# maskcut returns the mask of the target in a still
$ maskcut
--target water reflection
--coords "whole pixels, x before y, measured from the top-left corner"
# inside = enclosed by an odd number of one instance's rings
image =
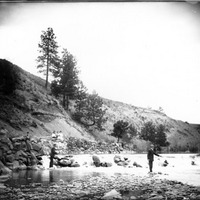
[[[102,173],[94,172],[84,172],[80,170],[79,171],[67,170],[59,170],[53,169],[55,170],[24,170],[17,172],[13,172],[12,175],[11,179],[10,179],[5,183],[12,187],[20,187],[24,185],[28,185],[32,183],[41,183],[44,185],[48,185],[51,183],[63,181],[66,182],[70,182],[70,181],[78,178],[81,179],[79,178],[85,179],[83,178],[89,175],[94,177],[95,176],[101,176]]]

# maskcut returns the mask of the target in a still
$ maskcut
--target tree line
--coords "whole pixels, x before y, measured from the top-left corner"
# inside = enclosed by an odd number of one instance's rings
[[[62,104],[65,109],[69,112],[69,106],[70,100],[74,100],[75,104],[74,106],[75,110],[72,114],[75,120],[82,124],[86,126],[94,126],[102,130],[102,124],[107,120],[105,116],[106,109],[103,108],[103,101],[95,91],[91,94],[87,93],[87,89],[79,78],[79,71],[77,65],[77,61],[73,55],[65,48],[63,48],[60,56],[58,49],[59,47],[53,29],[49,27],[46,31],[42,31],[42,33],[40,37],[40,41],[38,45],[39,51],[39,55],[37,58],[37,69],[46,76],[45,88],[48,89],[49,79],[50,74],[53,78],[50,85],[51,92],[56,98],[61,99]]]
[[[87,93],[87,89],[79,78],[79,71],[77,65],[77,61],[73,55],[64,47],[62,51],[60,57],[58,50],[59,47],[53,29],[49,27],[46,31],[42,31],[40,38],[40,42],[38,45],[40,55],[37,58],[37,67],[40,73],[43,73],[46,77],[45,88],[48,89],[49,79],[49,75],[52,75],[53,79],[50,85],[51,93],[57,98],[61,99],[63,107],[69,112],[69,106],[70,100],[74,100],[75,103],[74,106],[73,118],[80,123],[87,127],[94,126],[100,130],[104,129],[103,128],[103,124],[108,120],[105,116],[106,110],[103,106],[103,101],[95,91],[91,94]],[[127,121],[119,120],[113,126],[113,132],[111,135],[118,138],[118,143],[120,139],[127,142],[132,140],[131,139],[137,136],[142,139],[149,141],[156,145],[161,146],[165,146],[169,145],[166,140],[166,131],[164,125],[160,125],[156,127],[152,122],[145,123],[141,130],[140,134],[134,125],[130,125]]]
[[[111,135],[117,138],[119,143],[120,139],[121,139],[122,142],[130,143],[132,140],[133,139],[137,137],[137,138],[142,139],[146,141],[148,141],[155,145],[155,147],[159,150],[163,147],[169,146],[169,142],[167,141],[166,134],[167,130],[165,126],[162,124],[156,125],[152,122],[151,121],[145,122],[140,131],[138,131],[136,127],[132,124],[130,124],[126,121],[120,120],[113,125],[113,131]]]

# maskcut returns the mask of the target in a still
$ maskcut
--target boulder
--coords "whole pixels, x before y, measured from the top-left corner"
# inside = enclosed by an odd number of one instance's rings
[[[15,154],[15,160],[18,160],[22,157],[27,158],[28,157],[26,153],[22,150],[18,150]]]
[[[97,167],[99,167],[101,163],[99,157],[95,155],[92,156],[92,157],[94,165]]]
[[[133,166],[138,167],[143,167],[141,165],[134,161],[133,164]]]
[[[105,200],[118,199],[122,199],[122,198],[121,194],[114,189],[109,192],[105,193],[103,197],[101,198]]]
[[[7,163],[8,162],[12,163],[14,160],[14,155],[12,154],[8,155],[7,154],[5,159]]]
[[[58,161],[58,165],[62,166],[63,167],[67,167],[71,165],[72,164],[71,160],[63,159],[62,159]]]
[[[163,166],[165,167],[169,164],[167,160],[166,159],[162,165]]]
[[[3,127],[1,127],[0,131],[0,135],[3,136],[7,135],[8,132],[7,129],[6,129]]]
[[[112,163],[106,162],[102,162],[101,165],[103,167],[111,167],[112,165]]]
[[[7,167],[0,161],[0,175],[3,175],[11,173],[11,170]]]
[[[118,162],[122,161],[120,156],[116,155],[114,157],[114,162],[116,163],[120,163]]]
[[[80,167],[80,164],[77,162],[75,162],[71,164],[71,167]]]
[[[20,165],[18,160],[14,160],[13,165],[13,170],[16,171],[20,169]]]
[[[32,149],[38,152],[41,150],[41,146],[35,143],[32,143]]]
[[[2,185],[2,183],[7,181],[10,177],[10,174],[6,174],[4,175],[0,175],[0,192],[1,194],[1,189],[5,190],[6,186],[4,185]]]
[[[1,147],[0,148],[4,151],[2,152],[6,152],[7,153],[10,149],[8,145],[4,143],[1,143]]]
[[[13,147],[16,151],[17,151],[21,150],[22,146],[21,148],[21,143],[19,142],[14,142]]]

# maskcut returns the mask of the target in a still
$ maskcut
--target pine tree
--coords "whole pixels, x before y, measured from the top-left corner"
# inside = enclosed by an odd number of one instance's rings
[[[59,63],[58,51],[58,46],[56,41],[56,37],[54,33],[52,28],[48,27],[47,31],[42,31],[42,33],[40,37],[41,40],[39,44],[38,44],[40,56],[38,56],[37,61],[39,63],[37,67],[39,70],[39,72],[44,74],[45,76],[46,74],[46,80],[45,87],[47,88],[48,86],[49,72],[53,72],[55,67],[60,64]]]
[[[77,62],[73,55],[66,50],[68,49],[63,49],[61,62],[61,66],[60,81],[61,92],[63,96],[63,107],[67,106],[66,107],[67,111],[69,107],[69,100],[74,98],[76,93],[78,82],[79,84],[79,79],[78,74],[79,72],[76,66],[77,64]]]
[[[146,122],[142,128],[141,130],[140,137],[140,138],[145,140],[148,141],[153,142],[151,143],[155,144],[155,135],[156,129],[155,125],[151,122]]]
[[[84,85],[82,81],[79,81],[79,84],[78,84],[76,93],[75,98],[75,112],[73,116],[74,116],[75,120],[80,121],[83,116],[82,110],[85,108],[86,104],[86,100],[88,95],[87,93],[87,89]]]
[[[78,121],[87,127],[91,126],[95,126],[97,128],[101,130],[103,129],[102,125],[107,121],[107,118],[105,116],[106,110],[107,109],[103,108],[103,102],[102,98],[100,98],[96,92],[93,92],[93,94],[87,94],[86,98],[82,95],[78,102],[78,103],[76,106],[76,110],[75,115]]]

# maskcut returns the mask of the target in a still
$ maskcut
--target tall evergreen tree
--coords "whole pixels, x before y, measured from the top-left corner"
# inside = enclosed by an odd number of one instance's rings
[[[77,86],[79,82],[78,72],[79,74],[79,72],[76,65],[77,65],[77,62],[73,55],[66,50],[68,49],[63,49],[61,63],[61,67],[60,82],[61,90],[63,97],[63,105],[68,111],[69,105],[69,99],[73,99],[75,97],[76,89],[77,91]]]
[[[79,77],[78,76],[79,72],[77,68],[77,64],[76,60],[72,54],[66,49],[63,49],[62,54],[62,56],[59,63],[56,64],[52,72],[55,79],[56,80],[52,81],[51,88],[52,93],[56,96],[58,97],[58,96],[62,95],[63,100],[62,102],[64,107],[68,110],[69,108],[69,100],[75,98],[76,93],[79,81]]]
[[[82,109],[83,111],[86,105],[86,100],[88,95],[87,93],[87,89],[84,85],[82,81],[79,81],[79,84],[78,84],[76,93],[75,98],[75,111],[74,116],[77,121],[80,121],[83,116]]]
[[[56,41],[56,37],[54,33],[52,28],[48,27],[47,31],[42,31],[42,33],[40,37],[41,40],[39,44],[38,45],[39,49],[39,53],[42,54],[38,56],[37,61],[39,63],[37,67],[39,70],[39,72],[44,74],[45,76],[46,74],[46,80],[45,87],[47,88],[48,86],[49,72],[53,72],[55,66],[59,64],[58,50],[58,46]]]

